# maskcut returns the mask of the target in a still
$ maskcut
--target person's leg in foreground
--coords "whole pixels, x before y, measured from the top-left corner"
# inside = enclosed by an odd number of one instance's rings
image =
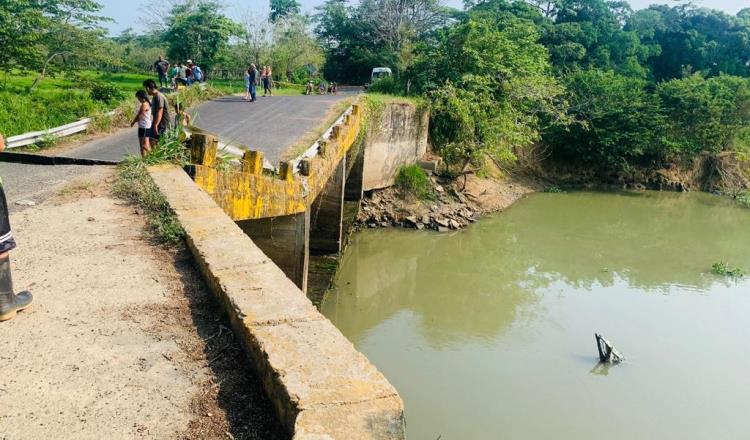
[[[17,312],[21,311],[29,307],[32,301],[32,296],[30,292],[26,291],[15,294],[13,288],[9,256],[9,252],[16,247],[10,227],[9,216],[5,195],[0,180],[0,321],[6,321],[16,316]],[[0,151],[4,150],[4,141],[2,135],[0,135]]]

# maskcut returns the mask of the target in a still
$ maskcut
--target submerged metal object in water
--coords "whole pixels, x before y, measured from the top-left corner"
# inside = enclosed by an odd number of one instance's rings
[[[618,363],[625,359],[613,346],[610,342],[599,334],[595,333],[600,362],[605,363]]]

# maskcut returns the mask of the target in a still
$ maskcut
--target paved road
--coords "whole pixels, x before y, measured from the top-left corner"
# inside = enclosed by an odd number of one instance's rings
[[[62,185],[75,177],[86,175],[92,172],[94,167],[69,165],[61,166],[31,165],[10,163],[0,163],[0,176],[3,180],[3,185],[10,211],[15,212],[26,208],[16,203],[20,201],[31,201],[38,204],[50,196]]]
[[[259,97],[257,102],[250,103],[237,96],[229,96],[203,103],[191,112],[195,115],[193,125],[218,135],[222,141],[239,144],[264,152],[267,160],[272,164],[277,165],[284,151],[298,139],[322,123],[328,110],[337,102],[359,91],[355,89],[337,95]],[[139,153],[136,128],[127,128],[110,135],[72,148],[51,151],[55,154],[70,157],[104,160],[118,161],[130,154],[134,155]]]
[[[50,154],[77,158],[103,160],[113,161],[117,162],[129,155],[139,155],[140,151],[137,133],[137,128],[123,128],[105,137],[98,138],[74,147],[57,150],[52,150]]]
[[[205,130],[219,135],[224,141],[240,144],[255,150],[263,151],[266,159],[273,165],[277,165],[284,151],[297,140],[321,124],[327,112],[336,103],[351,94],[337,94],[339,95],[309,96],[298,96],[260,97],[256,103],[245,102],[241,97],[225,97],[204,103],[194,110],[194,125]]]

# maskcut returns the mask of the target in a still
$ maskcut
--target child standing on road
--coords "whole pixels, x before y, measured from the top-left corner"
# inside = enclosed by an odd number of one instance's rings
[[[151,107],[147,93],[143,90],[138,90],[135,95],[139,103],[134,119],[131,123],[131,127],[137,123],[138,123],[138,134],[141,156],[143,157],[151,151],[150,142],[151,135],[150,131],[153,123]]]

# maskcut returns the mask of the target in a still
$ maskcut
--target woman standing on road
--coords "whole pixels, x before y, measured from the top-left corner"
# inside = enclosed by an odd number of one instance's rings
[[[139,103],[134,119],[131,123],[131,127],[137,123],[138,125],[138,134],[141,156],[144,157],[151,151],[150,142],[151,133],[150,132],[152,125],[153,119],[151,107],[148,96],[145,90],[138,90],[135,95]]]
[[[264,96],[272,96],[271,85],[271,71],[270,66],[264,66],[262,70],[261,78],[264,89]]]
[[[249,66],[248,69],[244,72],[245,90],[245,94],[244,99],[245,101],[249,100],[251,83],[250,84],[251,73],[250,75],[251,70]]]
[[[0,321],[5,321],[11,319],[16,316],[17,312],[24,310],[30,306],[33,298],[30,292],[24,291],[16,295],[13,290],[9,257],[9,252],[14,249],[16,245],[10,228],[9,215],[6,198],[2,186],[2,181],[0,178]],[[5,144],[2,134],[0,134],[0,152],[4,150]]]

